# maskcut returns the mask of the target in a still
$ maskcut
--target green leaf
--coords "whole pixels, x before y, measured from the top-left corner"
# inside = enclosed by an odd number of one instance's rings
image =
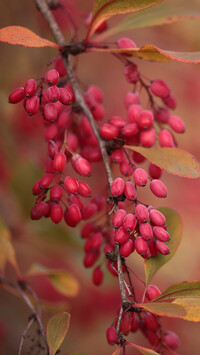
[[[24,27],[18,26],[7,26],[7,27],[0,29],[0,40],[1,42],[5,42],[14,45],[19,45],[27,47],[47,47],[60,48],[60,46],[53,42],[43,38],[39,36],[30,30]]]
[[[127,145],[123,148],[138,152],[146,158],[151,162],[170,173],[176,175],[189,178],[200,178],[200,164],[193,155],[183,150],[176,148],[171,148],[167,147],[161,148],[146,148],[134,146],[129,146]]]
[[[200,297],[200,282],[196,281],[198,282],[183,282],[170,286],[169,288],[156,298],[152,302],[157,301],[177,298]]]
[[[88,52],[92,51],[93,52],[100,52],[128,54],[130,56],[136,57],[147,60],[151,61],[162,62],[167,62],[176,61],[186,63],[191,63],[195,64],[200,62],[200,51],[192,52],[180,52],[164,50],[159,48],[152,44],[147,44],[140,48],[132,48],[134,49],[129,48],[125,49],[109,48],[91,48],[87,49]]]
[[[65,296],[72,297],[78,296],[77,295],[79,291],[79,284],[75,277],[66,271],[57,269],[57,270],[53,269],[49,269],[39,264],[35,263],[31,267],[27,273],[26,276],[31,277],[29,276],[45,275],[47,276],[52,285],[57,291]]]
[[[51,318],[50,319],[47,324],[47,340],[49,347],[49,355],[55,355],[57,351],[63,342],[69,328],[70,318],[70,314],[66,312],[64,312],[56,315]]]
[[[124,18],[121,22],[105,31],[97,37],[96,36],[95,41],[102,41],[114,34],[133,29],[137,28],[148,27],[158,25],[169,24],[171,23],[188,19],[193,19],[200,20],[200,10],[199,6],[195,3],[188,2],[181,0],[176,0],[176,5],[174,4],[174,0],[169,0],[159,4],[155,7],[146,9],[140,13],[134,14],[134,13]]]
[[[185,308],[185,309],[187,313],[183,318],[185,320],[197,322],[200,322],[200,298],[183,298],[179,299],[175,299],[177,300],[173,301],[173,304],[179,305]]]
[[[141,354],[146,355],[158,355],[160,354],[151,349],[142,347],[133,343],[126,342],[127,347],[128,346],[131,346],[138,350]]]
[[[19,275],[19,270],[16,258],[15,251],[11,242],[11,235],[10,231],[4,223],[2,219],[0,217],[0,271],[4,271],[7,261],[8,262],[13,266],[17,274]]]
[[[86,42],[87,41],[89,37],[93,34],[96,29],[102,22],[115,15],[117,15],[129,13],[134,12],[138,12],[145,9],[146,8],[156,5],[162,1],[163,0],[109,0],[111,1],[105,0],[95,0],[94,3],[93,14],[86,38]]]
[[[151,258],[147,260],[146,259],[144,264],[145,272],[146,286],[148,286],[153,277],[157,271],[173,257],[180,243],[182,236],[182,232],[183,228],[182,221],[178,213],[175,211],[169,208],[165,207],[162,207],[158,210],[165,215],[166,219],[167,226],[167,230],[170,235],[170,241],[166,243],[170,249],[170,254],[168,255],[157,254],[155,257],[151,257]]]
[[[135,305],[135,306],[143,308],[145,310],[157,315],[162,316],[174,318],[183,318],[186,314],[185,308],[177,304],[175,304],[168,302],[150,302],[152,303],[147,303],[139,304]]]

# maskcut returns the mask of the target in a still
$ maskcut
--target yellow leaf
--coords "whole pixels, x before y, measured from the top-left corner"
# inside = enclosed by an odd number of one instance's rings
[[[173,301],[173,304],[179,305],[185,308],[187,314],[182,318],[189,321],[200,322],[200,298],[180,298],[182,299],[177,299]]]
[[[70,314],[66,312],[65,312],[54,315],[48,322],[47,327],[47,340],[49,347],[49,355],[55,355],[57,351],[63,342],[69,328],[70,318]]]

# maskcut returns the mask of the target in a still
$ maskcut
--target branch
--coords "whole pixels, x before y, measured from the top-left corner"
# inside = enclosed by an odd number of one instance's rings
[[[101,137],[98,130],[96,123],[90,110],[85,102],[82,92],[73,70],[70,61],[69,54],[66,50],[62,54],[66,69],[68,77],[73,89],[75,96],[76,102],[88,120],[98,141],[98,142],[106,172],[109,186],[110,188],[113,181],[113,179],[108,156],[106,148],[106,143]],[[37,6],[43,15],[47,22],[58,44],[62,46],[65,45],[65,39],[45,0],[34,0]],[[123,276],[122,265],[120,253],[120,248],[118,243],[116,243],[116,249],[118,269],[118,276],[123,309],[126,308],[128,302],[125,288]],[[116,211],[117,208],[117,204],[113,210]]]
[[[0,277],[0,282],[9,286],[13,289],[17,291],[20,295],[30,310],[32,319],[36,318],[35,319],[38,324],[39,328],[44,340],[45,344],[47,348],[47,354],[49,354],[49,348],[47,340],[45,331],[41,320],[40,316],[34,306],[25,292],[26,289],[26,285],[24,283],[22,287],[19,282],[19,284],[16,284],[8,280],[1,276]],[[26,327],[25,331],[28,330]],[[30,289],[29,287],[29,291],[30,293]],[[30,326],[32,324],[31,322]],[[20,345],[21,347],[21,342]]]

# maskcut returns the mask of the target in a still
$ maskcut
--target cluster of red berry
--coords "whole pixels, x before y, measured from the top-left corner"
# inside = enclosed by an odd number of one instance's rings
[[[167,349],[176,350],[179,345],[179,337],[175,332],[168,330],[162,331],[160,324],[159,317],[154,315],[149,312],[143,312],[137,309],[138,310],[127,311],[123,313],[122,319],[120,327],[120,333],[126,336],[131,332],[134,333],[139,330],[144,334],[152,345],[156,347],[162,347]],[[106,333],[108,343],[112,345],[118,343],[118,337],[116,329],[117,321],[115,321],[114,324],[108,327]],[[146,299],[150,301],[157,297],[161,294],[160,290],[154,285],[149,285],[145,295]]]

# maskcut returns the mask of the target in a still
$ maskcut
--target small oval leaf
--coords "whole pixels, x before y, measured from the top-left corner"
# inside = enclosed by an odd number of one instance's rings
[[[157,301],[177,298],[200,297],[200,282],[196,281],[198,282],[183,282],[170,286],[167,290],[162,293],[156,298],[152,302]]]
[[[51,318],[50,319],[47,324],[47,340],[49,347],[49,355],[55,355],[64,340],[65,337],[69,328],[70,318],[70,314],[66,312],[62,312],[62,313],[57,314]]]
[[[137,12],[149,7],[156,5],[162,1],[164,0],[109,0],[111,1],[105,0],[95,0],[94,3],[93,14],[86,38],[86,42],[87,41],[89,37],[93,34],[96,29],[102,22],[115,15],[126,14],[126,13]]]
[[[190,178],[200,178],[200,164],[193,155],[183,150],[176,148],[170,148],[166,147],[160,148],[146,148],[134,146],[130,146],[126,145],[124,148],[138,152],[154,164],[165,170],[169,173],[180,176]]]
[[[185,320],[197,322],[200,322],[200,298],[182,298],[180,299],[175,299],[177,300],[173,301],[173,304],[179,305],[185,308],[186,312],[187,312],[185,316],[182,318]]]
[[[173,257],[180,243],[182,236],[183,227],[181,218],[177,212],[169,208],[165,207],[162,207],[158,209],[162,213],[163,213],[166,218],[167,228],[167,230],[170,236],[170,241],[166,243],[170,249],[170,254],[168,255],[157,254],[155,257],[151,257],[151,258],[147,260],[146,259],[144,264],[145,272],[146,286],[149,286],[148,285],[157,271]]]
[[[152,303],[137,304],[136,306],[143,308],[145,310],[157,315],[162,316],[174,318],[182,318],[187,315],[186,314],[185,308],[177,304],[175,304],[168,302],[150,302]]]
[[[128,346],[131,346],[138,350],[141,354],[146,355],[158,355],[160,354],[155,351],[151,349],[142,347],[133,343],[126,342],[127,347]]]
[[[35,263],[35,265],[34,263],[26,274],[26,276],[31,277],[29,276],[45,275],[47,276],[52,285],[57,291],[65,296],[72,297],[74,297],[78,294],[79,290],[79,284],[75,277],[68,272],[61,270],[49,269],[47,268],[42,265]]]
[[[24,27],[18,26],[7,26],[7,27],[0,29],[0,41],[15,45],[19,45],[27,47],[47,47],[60,48],[60,46],[55,43],[41,37],[36,34],[30,30]]]

